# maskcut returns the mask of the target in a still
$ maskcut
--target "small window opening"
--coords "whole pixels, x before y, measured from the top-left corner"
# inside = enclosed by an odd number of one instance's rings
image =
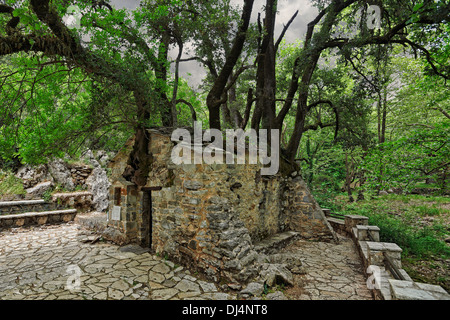
[[[121,202],[121,189],[120,187],[116,187],[114,191],[114,195],[115,205],[120,206]]]

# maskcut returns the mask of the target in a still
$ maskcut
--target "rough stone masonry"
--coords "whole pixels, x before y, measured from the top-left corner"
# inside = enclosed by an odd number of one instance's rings
[[[148,131],[150,139],[148,155],[151,159],[151,169],[146,186],[139,187],[125,180],[122,175],[127,165],[128,156],[133,145],[133,138],[128,141],[124,147],[110,162],[111,178],[108,217],[108,226],[116,230],[115,236],[123,243],[138,243],[204,274],[211,280],[218,281],[222,279],[242,281],[246,281],[256,274],[255,262],[258,255],[254,248],[255,243],[277,233],[288,231],[297,231],[303,238],[323,240],[332,240],[335,236],[323,213],[300,176],[295,173],[288,177],[284,177],[279,173],[272,176],[260,176],[261,164],[206,164],[176,165],[171,160],[171,154],[174,144],[171,140],[170,133],[153,129]]]

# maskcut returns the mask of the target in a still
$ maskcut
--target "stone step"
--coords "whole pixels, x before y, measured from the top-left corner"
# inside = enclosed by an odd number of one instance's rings
[[[299,232],[289,231],[288,232],[278,233],[263,240],[255,244],[254,248],[257,252],[261,253],[268,254],[276,253],[279,249],[284,247],[292,241],[296,240],[299,236]]]
[[[77,213],[77,209],[65,209],[63,210],[56,210],[36,212],[29,212],[17,214],[13,214],[5,215],[0,216],[0,229],[5,229],[13,227],[19,227],[31,225],[42,225],[48,223],[56,223],[73,221]]]
[[[0,203],[0,207],[5,207],[19,205],[31,205],[45,203],[45,200],[43,199],[39,199],[35,200],[28,200],[10,201],[1,201]]]
[[[6,201],[0,202],[0,216],[8,215],[25,213],[30,212],[41,212],[46,211],[59,210],[64,209],[64,206],[59,204],[55,202],[47,202],[41,198],[37,200],[30,200],[10,201]]]
[[[87,214],[77,215],[75,222],[87,228],[88,229],[95,230],[101,232],[105,230],[108,226],[107,225],[107,214],[105,213],[94,212]]]

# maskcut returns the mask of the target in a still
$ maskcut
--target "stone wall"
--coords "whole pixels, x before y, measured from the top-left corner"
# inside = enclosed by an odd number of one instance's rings
[[[307,186],[305,181],[299,176],[296,175],[292,178],[287,178],[287,181],[283,196],[283,207],[285,211],[285,216],[289,217],[289,229],[295,231],[299,232],[302,238],[314,240],[335,240],[337,239],[334,233],[329,231],[333,229],[327,220],[322,210],[312,195]]]
[[[80,212],[88,212],[94,210],[93,200],[93,196],[91,192],[87,191],[78,191],[80,192],[56,193],[52,195],[52,202],[58,204],[58,206],[62,208],[66,207],[75,208]]]
[[[117,230],[116,235],[120,240],[120,244],[123,244],[135,242],[142,244],[138,236],[138,226],[136,216],[136,212],[140,210],[136,196],[129,196],[132,192],[135,193],[136,188],[130,183],[120,180],[116,180],[111,185],[109,197],[109,207],[107,215],[107,224]],[[119,211],[119,216],[116,220],[113,213],[114,209]],[[116,193],[116,190],[120,190],[119,194]]]
[[[332,239],[333,233],[321,210],[311,195],[301,177],[264,176],[260,175],[261,165],[193,164],[176,165],[171,162],[172,142],[169,135],[151,130],[149,150],[152,158],[150,174],[145,188],[139,188],[124,180],[122,176],[133,140],[130,139],[123,150],[111,161],[112,183],[110,190],[110,206],[108,216],[108,223],[117,229],[132,242],[151,245],[152,250],[167,255],[183,264],[199,270],[213,280],[217,281],[221,278],[234,279],[245,281],[256,272],[253,263],[257,256],[253,244],[274,234],[290,230],[299,231],[305,238]],[[120,220],[113,220],[113,211],[120,207]],[[152,209],[151,218],[147,207],[150,201]]]

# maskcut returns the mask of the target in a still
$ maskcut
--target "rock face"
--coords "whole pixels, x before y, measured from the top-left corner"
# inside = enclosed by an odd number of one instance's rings
[[[267,285],[271,287],[279,284],[294,285],[294,281],[292,273],[288,270],[284,264],[264,264],[260,273],[260,277]]]
[[[54,184],[50,181],[45,181],[47,182],[43,182],[39,183],[33,187],[26,189],[26,192],[31,195],[35,197],[42,197],[45,193],[46,192],[52,189],[53,185]]]
[[[21,167],[16,174],[18,178],[22,179],[25,190],[33,187],[39,183],[47,181],[53,181],[54,179],[50,174],[46,165],[43,164],[38,166],[33,167],[28,165]]]
[[[61,159],[57,159],[50,161],[48,164],[49,171],[54,179],[54,180],[56,184],[60,184],[63,188],[67,190],[72,191],[74,190],[75,186],[73,182],[70,169],[66,166],[65,162]]]
[[[107,153],[103,151],[99,151],[97,155],[98,162],[92,151],[88,149],[83,155],[82,157],[95,168],[91,171],[89,175],[85,182],[87,186],[88,191],[92,192],[93,198],[92,200],[95,211],[101,212],[107,209],[109,204],[109,191],[110,183],[105,169],[103,169],[102,165],[106,164],[109,159]]]
[[[258,297],[264,292],[264,286],[262,283],[256,282],[250,282],[246,287],[246,288],[240,291],[239,296],[244,298],[253,296]]]
[[[93,205],[95,210],[99,212],[103,211],[107,209],[109,204],[108,197],[110,184],[106,172],[102,167],[98,165],[99,166],[95,167],[90,176],[86,179],[86,183],[88,187],[88,190],[92,193],[93,197],[92,202],[93,200]]]
[[[33,167],[28,165],[21,167],[16,174],[18,178],[22,179],[24,187],[28,194],[27,196],[33,198],[41,198],[46,191],[51,191],[57,184],[65,189],[65,192],[80,188],[89,191],[92,195],[92,203],[93,209],[100,212],[105,210],[108,206],[109,187],[110,185],[106,171],[102,167],[100,163],[105,163],[109,160],[107,152],[98,152],[99,162],[90,149],[82,155],[84,163],[67,164],[63,159],[54,159],[45,164]],[[88,208],[91,204],[91,198],[85,201],[77,199],[75,204],[79,203],[84,208]]]

